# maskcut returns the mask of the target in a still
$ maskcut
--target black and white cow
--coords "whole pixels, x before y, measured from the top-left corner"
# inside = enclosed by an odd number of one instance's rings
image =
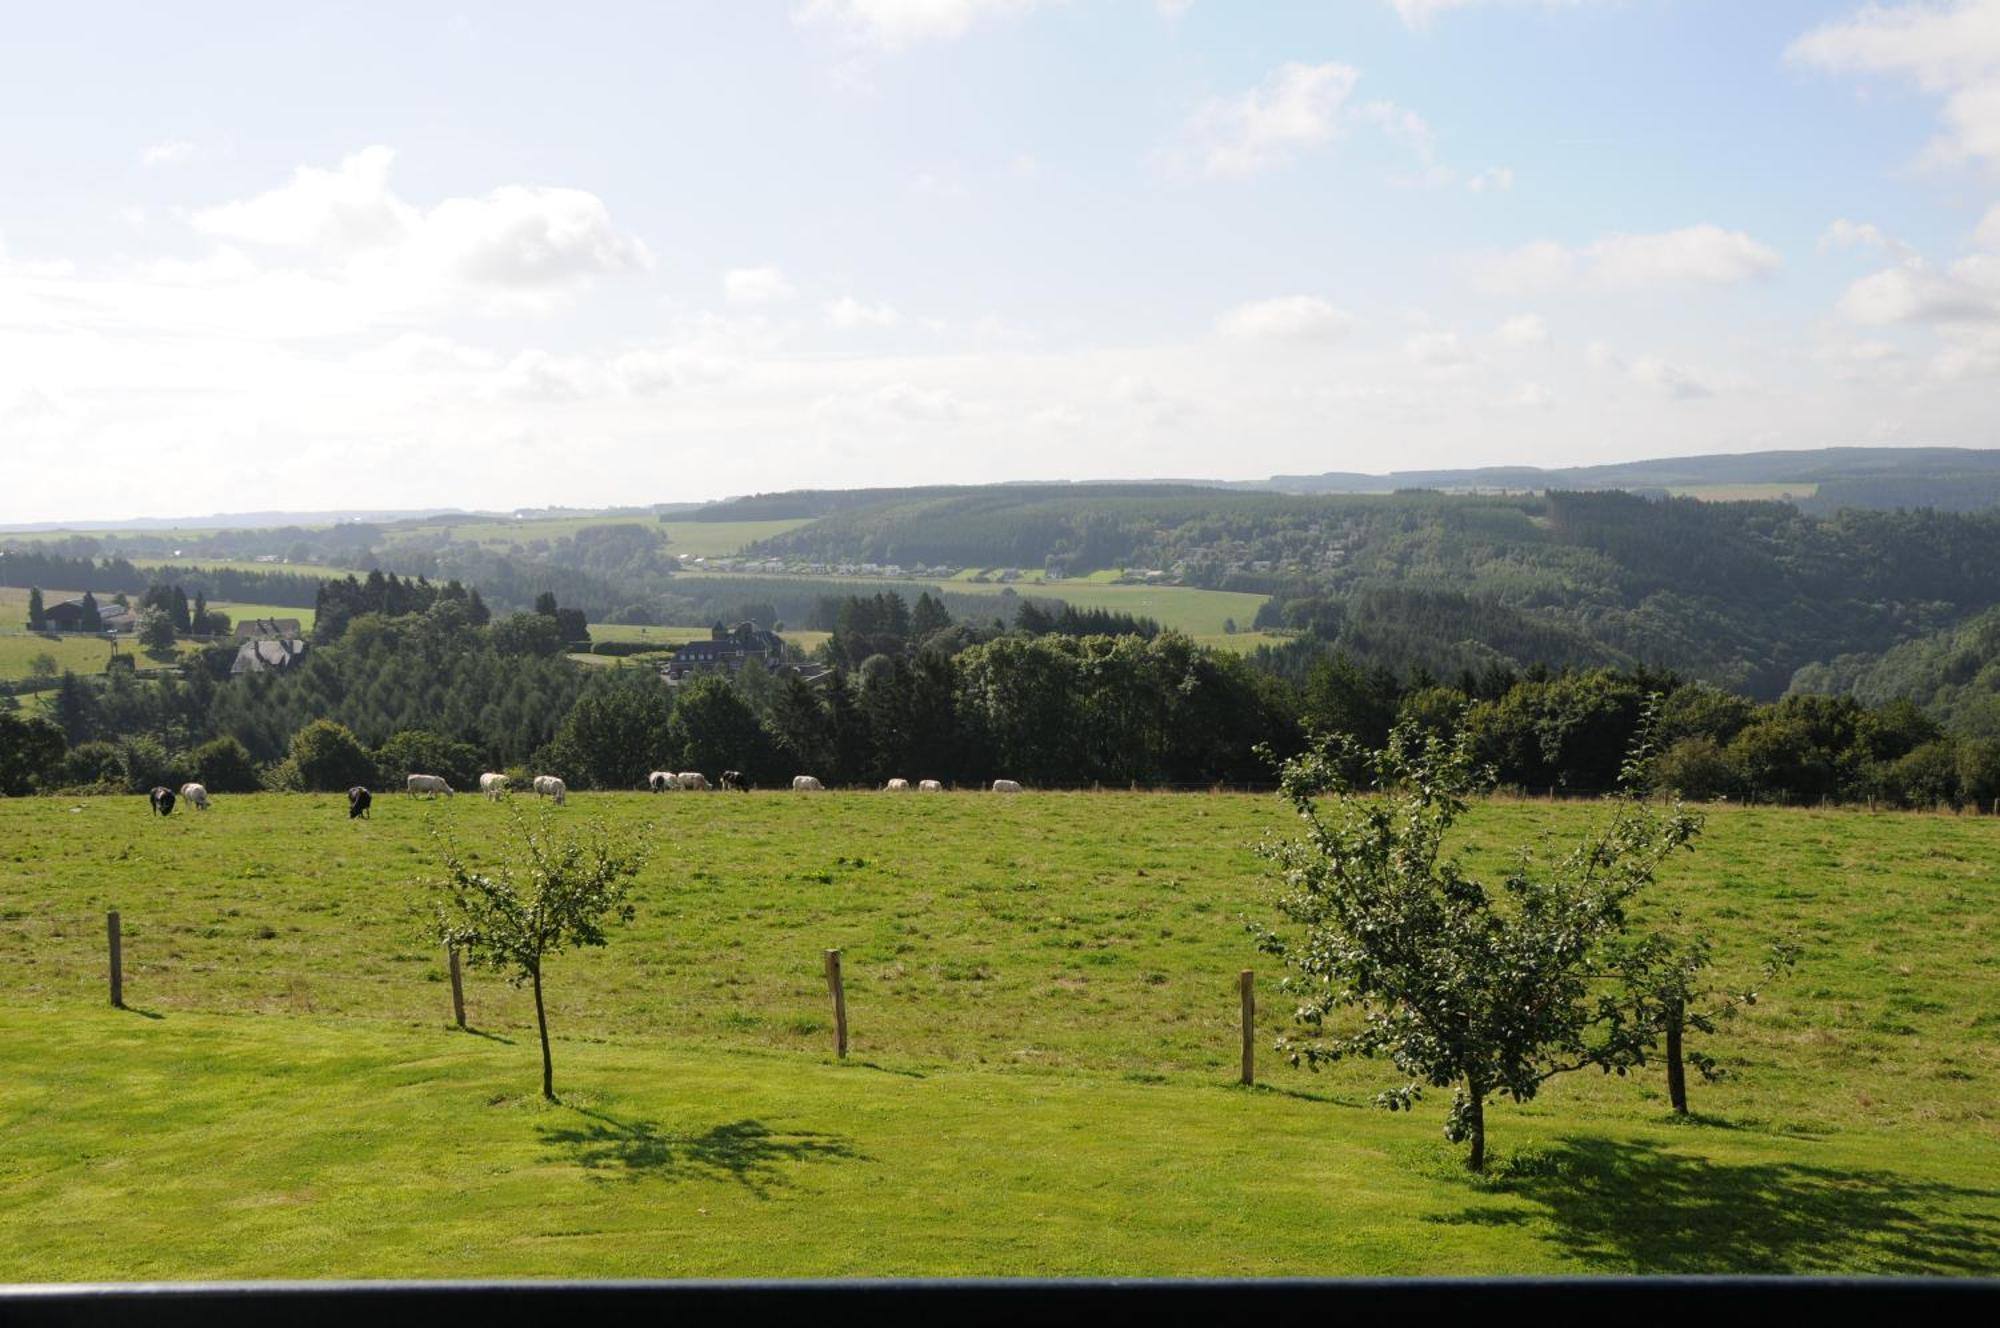
[[[164,786],[156,786],[150,791],[149,798],[151,810],[154,814],[161,816],[170,815],[176,802],[176,795],[172,789]]]
[[[369,817],[372,803],[372,795],[369,789],[364,786],[353,786],[347,792],[350,819],[365,817]]]
[[[720,782],[723,789],[746,792],[750,791],[751,786],[750,782],[740,771],[726,770],[721,773]]]

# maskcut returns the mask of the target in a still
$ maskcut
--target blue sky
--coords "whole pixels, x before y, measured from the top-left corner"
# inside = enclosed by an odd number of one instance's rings
[[[714,4],[25,6],[9,9],[0,46],[0,436],[11,456],[0,521],[180,514],[273,507],[586,504],[691,499],[806,485],[1283,473],[1505,463],[1567,464],[1677,453],[1854,444],[1992,445],[2000,343],[2000,0],[1322,0],[1318,3],[1122,0],[742,0]]]

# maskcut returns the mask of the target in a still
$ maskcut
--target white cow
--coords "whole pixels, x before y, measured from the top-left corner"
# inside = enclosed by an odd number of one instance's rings
[[[1022,785],[1016,781],[1008,779],[994,780],[991,786],[991,791],[997,793],[1019,793],[1023,791]]]
[[[479,791],[488,798],[496,800],[508,792],[509,778],[503,773],[486,772],[479,776]]]
[[[940,781],[933,779],[924,779],[918,784],[919,791],[928,792],[940,792],[944,790]]]
[[[452,796],[453,791],[446,780],[440,776],[428,774],[410,774],[406,781],[406,792],[411,795],[423,794]]]
[[[180,798],[198,810],[205,811],[209,809],[210,805],[208,794],[204,786],[198,783],[191,782],[183,785],[179,793]]]
[[[695,791],[707,791],[710,786],[704,775],[698,772],[682,772],[677,777],[680,788],[684,790]]]
[[[538,775],[533,778],[533,790],[538,797],[543,796],[551,797],[558,806],[566,803],[566,785],[560,778],[548,775]]]
[[[792,782],[793,791],[824,791],[824,786],[818,778],[808,775],[798,775]]]
[[[647,780],[649,789],[654,792],[674,791],[680,788],[677,773],[662,771],[655,771],[650,773]]]
[[[900,778],[893,778],[888,781],[885,787],[885,791],[892,792],[906,792],[910,790],[911,786],[908,780]]]

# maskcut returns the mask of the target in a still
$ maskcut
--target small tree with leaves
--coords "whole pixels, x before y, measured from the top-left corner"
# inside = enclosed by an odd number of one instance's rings
[[[39,587],[31,587],[28,605],[27,629],[33,632],[40,632],[47,629],[47,623],[43,596]]]
[[[1302,836],[1268,840],[1263,851],[1283,873],[1277,908],[1291,933],[1253,925],[1262,948],[1281,957],[1289,970],[1282,988],[1296,999],[1301,1035],[1279,1042],[1294,1062],[1314,1067],[1352,1057],[1387,1056],[1408,1079],[1376,1098],[1387,1109],[1410,1109],[1427,1087],[1456,1089],[1445,1136],[1468,1145],[1471,1170],[1485,1167],[1485,1104],[1500,1095],[1525,1103],[1557,1074],[1592,1066],[1618,1071],[1637,1061],[1645,1034],[1601,979],[1608,948],[1626,926],[1626,906],[1653,878],[1662,861],[1698,834],[1699,822],[1677,805],[1663,810],[1636,798],[1618,799],[1606,824],[1569,851],[1545,863],[1525,849],[1497,887],[1481,882],[1446,845],[1447,835],[1488,777],[1474,768],[1467,736],[1451,741],[1399,724],[1380,752],[1368,752],[1346,736],[1323,738],[1281,767],[1281,792],[1305,824]]]
[[[1688,1033],[1716,1034],[1722,1021],[1733,1019],[1740,1008],[1756,1004],[1759,994],[1755,989],[1717,990],[1711,972],[1713,945],[1707,935],[1680,935],[1676,912],[1668,930],[1657,931],[1619,949],[1612,966],[1624,983],[1629,1002],[1628,1021],[1642,1036],[1640,1061],[1657,1045],[1661,1045],[1671,1108],[1676,1115],[1688,1115],[1686,1065],[1692,1063],[1705,1081],[1714,1082],[1722,1073],[1714,1056],[1685,1047]],[[1790,970],[1797,962],[1802,951],[1792,942],[1771,944],[1759,973],[1766,984]]]
[[[434,884],[435,935],[441,943],[464,954],[471,964],[504,974],[513,984],[532,986],[542,1055],[542,1096],[555,1102],[551,1053],[544,997],[544,968],[549,959],[573,947],[607,945],[606,926],[609,920],[630,921],[635,910],[628,900],[628,883],[645,861],[642,848],[612,842],[599,822],[580,834],[566,830],[545,805],[531,815],[512,805],[508,840],[499,862],[490,869],[469,860],[449,834],[433,824],[430,832],[442,856],[443,874]]]

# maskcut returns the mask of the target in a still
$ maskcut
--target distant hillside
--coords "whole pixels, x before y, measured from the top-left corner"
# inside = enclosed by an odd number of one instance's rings
[[[1882,500],[1896,494],[1895,484],[1913,485],[1902,492],[1928,498],[1949,498],[1951,486],[1966,478],[1984,478],[1982,507],[2000,499],[2000,451],[1951,448],[1829,448],[1681,457],[1586,467],[1549,469],[1521,466],[1398,472],[1376,475],[1335,472],[1306,476],[1273,476],[1268,488],[1293,493],[1382,493],[1411,488],[1456,490],[1659,489],[1761,484],[1837,485],[1842,506],[1899,506]],[[1899,505],[1944,505],[1918,500]]]
[[[1845,511],[1823,518],[1784,503],[1653,500],[1618,492],[1556,492],[1526,495],[1295,495],[1173,487],[1060,487],[882,491],[755,547],[759,554],[790,564],[864,563],[1048,570],[1072,576],[1108,569],[1150,569],[1181,584],[1269,595],[1257,627],[1307,629],[1392,667],[1449,670],[1484,661],[1512,665],[1605,661],[1672,668],[1765,697],[1782,692],[1800,667],[1846,654],[1878,652],[2000,602],[2000,513]]]
[[[1880,655],[1851,655],[1800,670],[1791,690],[1806,693],[1850,694],[1873,706],[1900,700],[1913,702],[1957,731],[1978,736],[2000,737],[2000,610],[1989,610],[1956,626],[1910,640]]]

